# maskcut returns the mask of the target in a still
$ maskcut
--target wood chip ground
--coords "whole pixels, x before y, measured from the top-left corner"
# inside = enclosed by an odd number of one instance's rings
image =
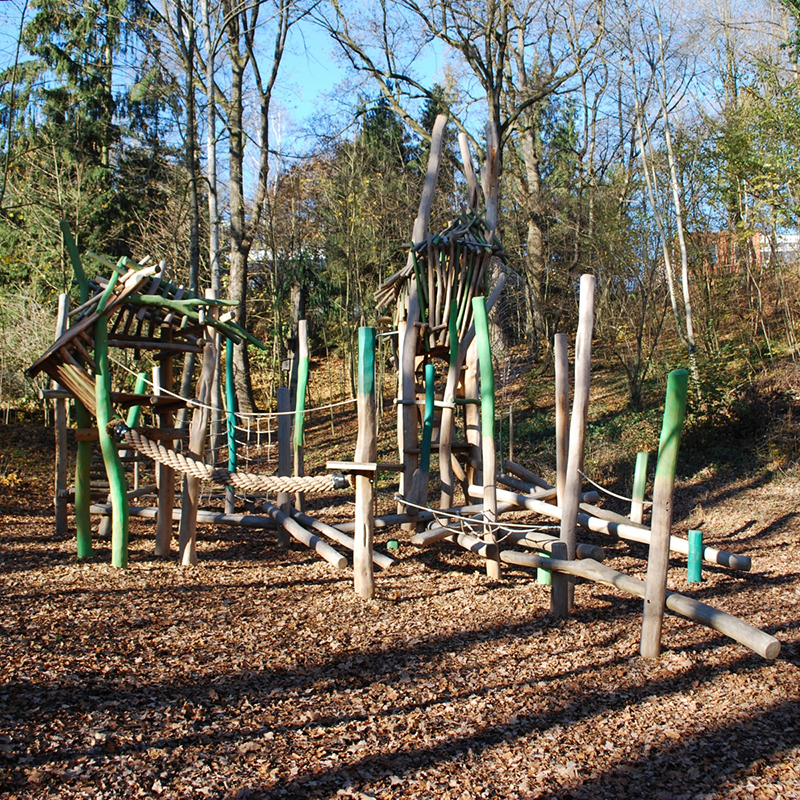
[[[277,550],[273,532],[202,526],[197,569],[153,558],[153,525],[133,522],[129,571],[111,569],[107,543],[88,562],[78,563],[72,539],[54,539],[48,453],[49,431],[24,450],[23,467],[3,473],[0,501],[0,793],[10,798],[382,798],[525,798],[800,798],[800,557],[800,489],[796,476],[774,475],[744,483],[680,487],[680,531],[701,521],[709,543],[754,557],[751,575],[707,567],[700,587],[687,587],[684,559],[673,558],[669,588],[683,591],[769,631],[783,641],[782,655],[771,664],[712,631],[670,615],[665,622],[663,658],[650,662],[638,658],[641,602],[584,582],[576,590],[577,610],[567,622],[548,617],[548,591],[524,570],[507,568],[500,583],[488,582],[478,559],[446,543],[424,552],[402,543],[396,568],[378,574],[378,599],[365,603],[353,596],[350,572],[337,572],[299,546]],[[638,576],[644,575],[644,549],[597,535],[583,538],[608,547],[610,565]],[[340,504],[311,512],[326,520],[347,518],[349,506]]]

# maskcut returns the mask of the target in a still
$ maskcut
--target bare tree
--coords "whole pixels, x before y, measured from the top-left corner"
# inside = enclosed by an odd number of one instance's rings
[[[318,15],[353,67],[373,79],[396,112],[423,138],[430,136],[415,121],[410,109],[412,99],[432,96],[432,87],[413,75],[414,63],[425,44],[435,43],[457,57],[466,74],[456,108],[451,102],[450,115],[463,133],[472,132],[466,118],[470,108],[469,81],[476,84],[482,107],[479,116],[497,126],[501,151],[509,145],[519,154],[518,167],[511,177],[517,201],[522,205],[526,221],[526,245],[522,250],[525,276],[531,288],[532,313],[538,338],[549,338],[542,302],[547,281],[546,222],[548,207],[541,171],[537,113],[548,99],[565,90],[589,57],[603,34],[603,0],[574,0],[565,4],[546,0],[490,0],[431,0],[425,4],[412,0],[383,0],[370,6],[371,16],[346,11],[337,0],[332,1],[329,12]],[[473,146],[482,154],[482,142],[471,136]],[[409,49],[409,30],[417,36]]]

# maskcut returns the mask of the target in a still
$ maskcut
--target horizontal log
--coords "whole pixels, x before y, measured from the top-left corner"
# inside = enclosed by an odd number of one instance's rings
[[[152,350],[173,353],[202,353],[204,348],[203,346],[187,342],[169,342],[159,339],[152,339],[133,337],[111,337],[108,342],[109,346],[112,346],[120,348]]]
[[[679,593],[667,591],[666,607],[674,612],[713,629],[744,645],[767,660],[777,659],[782,645],[778,639],[740,619]],[[592,560],[572,561],[542,558],[533,554],[522,554],[503,551],[500,555],[501,560],[507,560],[509,552],[515,560],[508,563],[523,563],[517,558],[523,555],[525,565],[542,568],[580,577],[617,588],[638,598],[644,598],[645,582],[619,572]]]
[[[265,529],[277,529],[277,524],[272,518],[258,515],[227,514],[204,510],[198,510],[197,515],[197,522],[204,524],[216,524]],[[156,519],[159,510],[154,507],[142,507],[130,506],[130,516],[148,519]],[[111,504],[93,504],[90,508],[92,514],[107,516],[111,511]],[[172,508],[172,517],[173,521],[180,521],[182,512],[180,508]]]
[[[623,517],[625,523],[596,517],[581,510],[578,515],[578,525],[592,531],[615,535],[622,539],[646,544],[650,543],[650,530]],[[507,502],[515,502],[518,506],[555,519],[561,519],[561,509],[557,506],[502,489],[496,489],[497,497]],[[703,546],[703,559],[710,563],[714,563],[736,570],[747,571],[751,570],[751,559],[747,556],[733,554],[715,548]],[[670,535],[670,550],[688,556],[688,540]],[[482,496],[483,487],[470,485],[468,493]]]
[[[159,429],[153,428],[135,428],[142,435],[153,440],[179,440],[188,438],[188,429],[172,428]],[[79,428],[75,429],[75,435],[76,441],[97,441],[100,436],[96,427],[90,428]]]
[[[500,560],[506,563],[519,566],[532,567],[547,569],[551,561],[557,561],[566,560],[568,554],[566,542],[559,541],[552,544],[555,552],[549,556],[544,556],[516,551],[506,550],[500,551],[499,556]]]
[[[325,535],[352,551],[355,546],[354,539],[335,527],[318,520],[303,513],[292,507],[290,514],[293,518],[308,528],[312,528]],[[387,569],[396,564],[395,560],[386,555],[373,550],[372,558],[373,562],[382,568]]]
[[[69,391],[62,389],[42,389],[40,388],[38,392],[38,396],[40,400],[53,399],[69,399],[74,396]]]
[[[386,528],[413,522],[425,523],[434,519],[432,512],[422,511],[415,515],[405,513],[384,515],[375,517],[374,522],[375,528]],[[343,523],[337,523],[334,527],[343,532],[348,533],[355,532],[355,522],[345,522]]]
[[[561,542],[560,538],[540,532],[513,533],[513,532],[506,536],[507,540],[521,546],[539,550],[552,554],[552,542]],[[599,546],[579,542],[577,546],[577,557],[581,559],[590,558],[600,562],[604,561],[606,556],[605,550]]]
[[[366,462],[344,461],[328,461],[326,464],[326,470],[337,472],[366,473],[372,474],[381,471],[388,471],[401,472],[405,469],[403,464],[392,462]]]
[[[497,559],[498,548],[497,544],[492,542],[486,542],[474,536],[464,533],[453,533],[447,537],[447,540],[460,546],[484,558],[493,559]]]

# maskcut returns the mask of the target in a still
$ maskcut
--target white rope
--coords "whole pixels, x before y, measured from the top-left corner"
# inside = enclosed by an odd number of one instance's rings
[[[523,523],[506,523],[490,522],[460,515],[454,512],[420,505],[411,502],[405,499],[400,495],[395,495],[396,500],[406,506],[431,513],[437,523],[443,527],[448,527],[436,516],[448,517],[453,520],[457,520],[475,526],[481,526],[487,532],[495,533],[499,531],[506,532],[506,535],[496,540],[499,545],[513,534],[519,532],[544,532],[558,529],[557,525],[531,525]]]
[[[596,488],[607,495],[626,502],[629,503],[633,503],[633,499],[615,493],[595,482],[583,473],[582,471],[578,470],[579,474],[588,482]],[[652,502],[643,500],[642,503],[645,506],[651,506]]]

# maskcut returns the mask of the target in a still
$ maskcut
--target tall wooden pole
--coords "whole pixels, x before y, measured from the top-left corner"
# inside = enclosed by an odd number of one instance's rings
[[[290,390],[286,387],[279,387],[277,391],[278,431],[278,475],[282,477],[290,477],[292,467],[291,419],[289,415],[291,408]],[[291,500],[289,492],[279,492],[277,498],[277,505],[283,514],[291,515]],[[290,541],[290,534],[283,526],[279,526],[277,536],[279,547],[288,548]]]
[[[555,420],[556,442],[556,475],[557,501],[559,506],[563,506],[563,502],[566,479],[569,439],[569,374],[567,344],[566,334],[561,333],[554,336],[555,390]]]
[[[647,474],[647,469],[649,457],[647,452],[639,451],[636,457],[630,516],[631,521],[640,524],[642,523]]]
[[[491,525],[497,521],[496,476],[496,450],[494,434],[495,401],[494,390],[494,376],[490,344],[485,298],[481,296],[473,298],[472,303],[480,367],[481,407],[481,453],[483,466],[484,508],[483,516],[485,521]],[[500,562],[496,546],[493,550],[494,555],[486,560],[487,576],[494,579],[500,579]],[[490,526],[483,539],[490,543],[496,543],[496,537]]]
[[[100,444],[108,480],[113,513],[112,520],[112,565],[119,568],[126,568],[128,563],[128,541],[129,507],[124,469],[114,441],[108,429],[108,425],[112,420],[110,365],[108,355],[108,317],[101,313],[95,325],[95,360],[97,371],[95,377],[97,426]]]
[[[189,437],[189,453],[197,458],[202,460],[204,454],[206,437],[210,415],[210,406],[213,376],[218,364],[218,360],[213,337],[209,337],[204,348],[201,374],[196,391],[197,405],[194,409]],[[200,482],[196,477],[186,474],[182,499],[182,512],[179,530],[179,555],[182,566],[193,566],[197,564],[196,539],[197,516]],[[208,310],[209,315],[216,313],[216,306],[211,306]],[[207,290],[206,295],[213,298],[213,290]]]
[[[595,278],[591,275],[582,275],[580,281],[580,295],[579,318],[575,352],[575,384],[572,414],[570,422],[568,455],[560,530],[560,538],[567,543],[569,560],[574,560],[576,556],[576,526],[581,499],[582,473],[584,462],[585,433],[588,411],[591,376],[591,349],[594,315],[594,298]],[[570,583],[568,605],[570,609],[574,603],[574,584]]]
[[[170,554],[173,529],[172,511],[175,504],[175,472],[173,468],[159,462],[156,466],[156,472],[158,488],[158,513],[156,523],[155,546],[154,552],[157,557],[166,557]],[[172,391],[174,383],[174,362],[171,356],[161,358],[157,369],[158,381],[158,393],[162,390]],[[159,426],[166,429],[173,425],[174,416],[172,411],[165,411],[158,414]],[[161,329],[160,337],[166,342],[171,341],[171,330],[168,326]]]
[[[358,463],[374,462],[377,457],[377,436],[375,370],[375,328],[361,327],[359,331],[359,355],[357,405],[358,415],[358,434],[354,461]],[[374,523],[373,476],[366,472],[354,472],[356,500],[354,542],[354,588],[357,595],[365,599],[374,597],[373,542]]]
[[[643,658],[658,658],[661,650],[661,633],[667,593],[667,579],[673,507],[672,503],[678,452],[685,411],[688,382],[688,371],[676,370],[668,374],[667,391],[654,486],[651,534],[646,581],[640,653]]]
[[[410,279],[404,325],[400,339],[399,413],[402,421],[398,423],[398,442],[400,459],[405,465],[399,493],[407,497],[412,487],[414,474],[418,466],[418,455],[407,451],[418,447],[418,429],[416,399],[416,379],[415,375],[417,343],[419,334],[417,324],[420,319],[420,310],[418,288],[416,279]],[[447,121],[445,115],[438,115],[433,127],[425,181],[412,236],[412,246],[420,243],[428,237],[429,220],[442,157],[444,129]],[[407,267],[413,265],[414,253],[409,252]]]

